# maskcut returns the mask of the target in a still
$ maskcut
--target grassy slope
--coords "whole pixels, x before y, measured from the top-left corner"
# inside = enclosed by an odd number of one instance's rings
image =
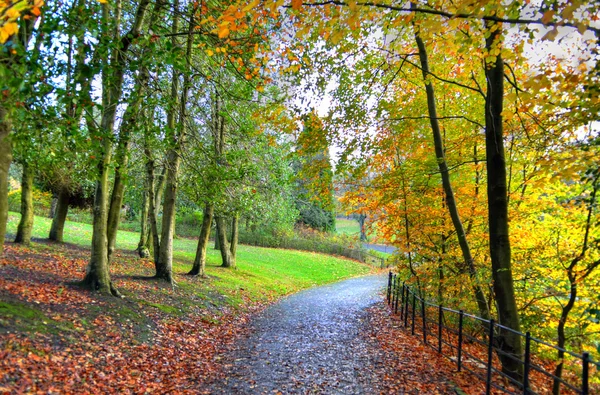
[[[207,273],[213,280],[209,282],[216,292],[226,295],[234,306],[240,302],[239,290],[243,289],[245,297],[257,301],[264,301],[294,292],[311,286],[318,285],[350,277],[369,273],[373,269],[349,260],[308,252],[260,248],[242,245],[238,249],[237,270],[229,270],[221,268],[219,251],[209,248],[207,263]],[[175,239],[174,244],[174,273],[183,274],[190,270],[196,249],[196,240],[184,239]],[[92,232],[92,226],[87,224],[67,222],[65,226],[65,242],[89,248]],[[118,231],[117,249],[128,251],[135,251],[139,238],[139,233],[134,232]],[[33,238],[46,238],[51,222],[49,218],[36,217],[34,223]],[[16,232],[19,214],[10,212],[7,232],[12,235]],[[151,273],[138,273],[132,272],[131,275],[147,275]],[[180,285],[185,288],[191,286],[185,282]]]

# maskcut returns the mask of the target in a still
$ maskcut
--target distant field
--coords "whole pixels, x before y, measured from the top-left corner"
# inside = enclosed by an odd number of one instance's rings
[[[357,221],[353,219],[344,219],[336,218],[336,229],[337,233],[341,234],[358,235],[360,231],[359,225]]]

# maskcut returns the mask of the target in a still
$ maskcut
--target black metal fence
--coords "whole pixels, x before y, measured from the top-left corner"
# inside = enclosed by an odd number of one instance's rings
[[[540,356],[556,353],[559,348],[541,340],[532,337],[530,333],[521,333],[489,320],[429,302],[419,296],[390,271],[387,290],[387,301],[395,314],[399,314],[399,318],[405,328],[409,328],[413,335],[420,333],[423,342],[454,362],[459,372],[464,370],[469,372],[484,382],[486,387],[485,393],[490,394],[493,388],[507,394],[544,394],[552,392],[552,386],[557,386],[572,393],[586,395],[593,393],[590,387],[590,378],[593,372],[600,373],[600,364],[591,360],[589,353],[578,354],[563,350],[565,354],[563,377],[557,377]],[[494,336],[503,331],[509,331],[523,338],[525,350],[523,357],[517,358],[513,355],[504,353],[496,348]],[[502,372],[497,353],[513,359],[523,366],[523,381],[518,381]]]
[[[316,240],[296,238],[281,238],[265,237],[254,235],[247,236],[241,234],[239,241],[242,244],[263,247],[302,250],[342,256],[352,259],[377,267],[384,268],[388,266],[388,262],[385,258],[369,253],[367,250],[350,248],[337,244]]]

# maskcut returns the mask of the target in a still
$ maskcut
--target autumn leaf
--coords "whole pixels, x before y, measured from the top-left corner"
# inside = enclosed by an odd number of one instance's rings
[[[222,27],[221,27],[218,32],[218,37],[221,39],[225,38],[229,35],[230,31],[226,26]]]
[[[296,10],[300,9],[303,3],[303,0],[292,0],[292,8]]]
[[[10,37],[18,32],[18,24],[14,22],[8,22],[1,26],[0,27],[0,43],[5,43]]]
[[[541,40],[544,41],[554,41],[556,38],[558,34],[558,32],[557,28],[553,28],[553,29],[549,31],[543,36]]]

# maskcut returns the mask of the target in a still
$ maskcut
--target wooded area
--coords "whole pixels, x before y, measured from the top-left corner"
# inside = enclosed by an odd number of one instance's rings
[[[0,10],[0,249],[5,239],[10,190],[19,190],[21,220],[14,242],[29,244],[34,220],[34,192],[51,193],[54,198],[49,239],[62,242],[69,209],[91,207],[93,231],[89,261],[82,283],[90,290],[120,296],[109,275],[115,256],[115,243],[125,207],[140,225],[139,257],[152,257],[156,277],[173,285],[173,242],[176,224],[186,212],[200,215],[196,256],[189,274],[203,277],[213,221],[223,267],[234,268],[241,223],[245,232],[278,237],[292,233],[298,224],[329,233],[335,229],[335,211],[358,215],[387,243],[396,246],[395,262],[403,279],[443,305],[474,312],[517,331],[529,331],[557,346],[600,353],[600,197],[600,56],[598,52],[600,5],[594,1],[497,2],[432,2],[288,1],[76,0],[68,2],[33,0],[2,0]],[[519,380],[523,369],[511,356],[523,354],[521,339],[508,331],[497,333],[497,348],[504,372]],[[561,352],[556,355],[556,374],[560,376],[565,366]],[[9,183],[18,178],[18,189]]]

